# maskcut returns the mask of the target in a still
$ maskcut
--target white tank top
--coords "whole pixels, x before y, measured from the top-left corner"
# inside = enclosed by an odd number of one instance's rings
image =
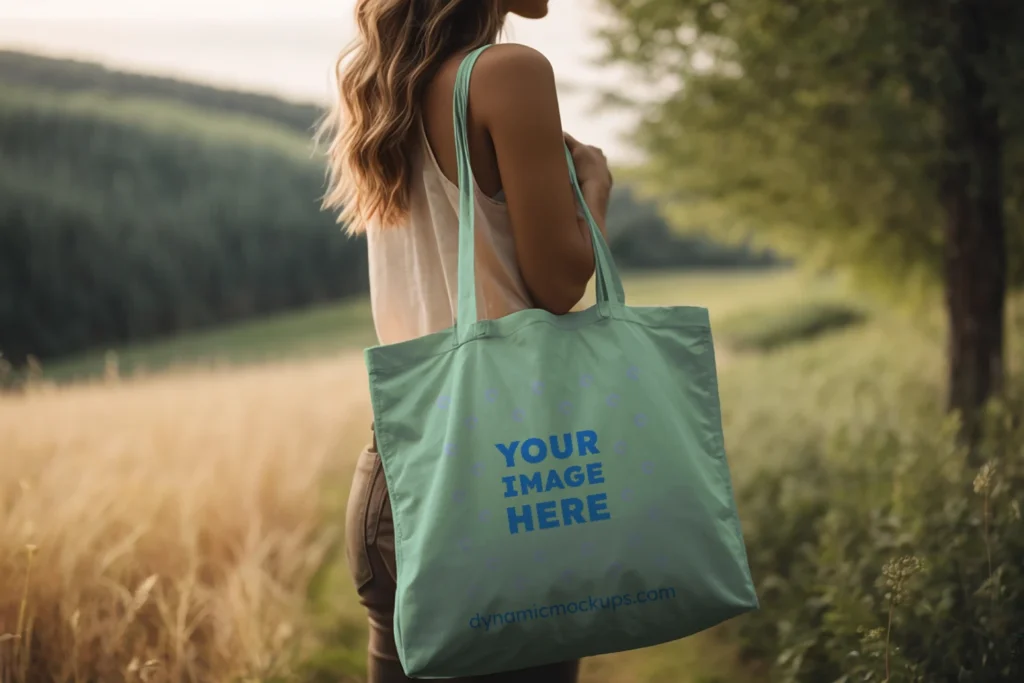
[[[371,303],[374,322],[379,342],[384,345],[397,343],[446,329],[453,326],[457,305],[458,218],[459,188],[443,174],[421,128],[420,143],[414,154],[409,200],[409,215],[405,225],[384,229],[372,224],[367,230]],[[475,201],[476,282],[479,319],[496,319],[533,306],[519,270],[508,211],[501,194],[494,198],[486,196],[474,181]]]

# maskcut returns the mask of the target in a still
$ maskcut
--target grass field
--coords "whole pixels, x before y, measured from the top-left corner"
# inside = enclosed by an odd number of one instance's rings
[[[347,484],[356,458],[367,437],[371,416],[359,348],[373,336],[365,303],[350,303],[116,352],[122,368],[175,371],[103,380],[103,351],[43,368],[52,379],[97,375],[100,380],[70,386],[34,381],[23,394],[0,397],[0,429],[4,467],[0,474],[0,634],[22,635],[0,642],[0,681],[135,680],[200,681],[257,680],[360,681],[363,669],[364,622],[338,551]],[[932,363],[938,348],[900,322],[870,318],[855,329],[770,354],[726,353],[721,376],[728,443],[755,429],[799,437],[778,424],[800,425],[802,438],[813,438],[816,415],[808,414],[806,402],[787,404],[783,396],[823,390],[821,384],[877,366],[898,333],[904,343],[921,343],[920,361]],[[716,327],[741,329],[757,311],[807,307],[809,283],[791,273],[630,277],[627,288],[631,303],[707,305]],[[713,632],[662,647],[587,660],[584,678],[587,683],[739,683],[755,679],[736,660],[736,650]],[[783,455],[788,441],[780,436],[777,454],[756,454],[738,444],[732,463],[738,481],[753,477],[762,460]],[[812,283],[815,298],[845,301],[837,284]],[[716,338],[727,353],[730,334]],[[809,336],[802,322],[796,334]]]
[[[94,378],[104,374],[108,363],[114,358],[120,374],[131,375],[200,366],[206,368],[326,355],[359,349],[373,344],[375,338],[369,304],[365,299],[318,307],[269,318],[118,349],[98,350],[64,359],[44,366],[45,377],[58,381]]]
[[[110,359],[115,359],[120,374],[125,376],[185,367],[212,367],[304,357],[322,357],[340,352],[359,350],[374,343],[375,338],[368,300],[358,299],[348,302],[318,307],[245,323],[123,348],[100,349],[45,364],[43,370],[46,378],[60,382],[101,377]],[[799,301],[828,301],[838,296],[839,286],[829,281],[814,282],[814,295],[810,298],[804,293],[809,284],[800,277],[788,272],[755,271],[724,274],[711,273],[682,276],[671,274],[639,274],[628,277],[628,303],[639,305],[694,305],[708,307],[717,330],[721,324],[726,332],[735,331],[737,338],[743,337],[749,324],[747,313],[776,305],[789,305]],[[593,293],[588,292],[584,305],[592,301]]]

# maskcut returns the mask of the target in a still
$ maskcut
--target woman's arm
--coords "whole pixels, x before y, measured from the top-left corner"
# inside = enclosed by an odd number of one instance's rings
[[[565,314],[581,299],[594,270],[594,259],[589,233],[578,219],[564,148],[565,140],[560,120],[554,74],[550,63],[538,51],[519,45],[498,45],[481,55],[471,85],[471,102],[478,118],[486,127],[493,143],[511,220],[520,270],[536,305],[556,314]],[[577,150],[584,155],[580,178],[588,205],[603,230],[612,178],[593,173],[595,149],[576,143]]]

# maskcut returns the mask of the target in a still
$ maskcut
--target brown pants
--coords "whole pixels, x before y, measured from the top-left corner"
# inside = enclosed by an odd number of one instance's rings
[[[405,674],[399,661],[393,633],[393,614],[396,590],[395,540],[391,506],[379,455],[374,444],[360,454],[353,481],[347,510],[346,529],[346,546],[348,561],[361,602],[369,612],[369,632],[368,683],[405,683],[411,680]],[[578,676],[578,661],[573,661],[528,670],[468,678],[448,679],[456,683],[575,683]]]

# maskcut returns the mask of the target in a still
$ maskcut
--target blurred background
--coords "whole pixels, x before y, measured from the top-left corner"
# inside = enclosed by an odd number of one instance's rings
[[[679,682],[1014,681],[1024,676],[1024,447],[1020,395],[1024,181],[1024,5],[1013,0],[713,0],[554,0],[543,22],[511,21],[506,38],[544,51],[558,74],[563,124],[575,137],[605,148],[619,179],[609,215],[610,240],[632,304],[705,305],[712,314],[728,452],[763,610],[707,633],[661,647],[587,660],[584,681]],[[150,0],[0,0],[0,681],[363,681],[366,628],[347,574],[341,529],[352,468],[372,421],[360,351],[375,341],[368,303],[365,247],[319,209],[325,174],[311,134],[331,97],[334,56],[354,35],[353,0]]]

